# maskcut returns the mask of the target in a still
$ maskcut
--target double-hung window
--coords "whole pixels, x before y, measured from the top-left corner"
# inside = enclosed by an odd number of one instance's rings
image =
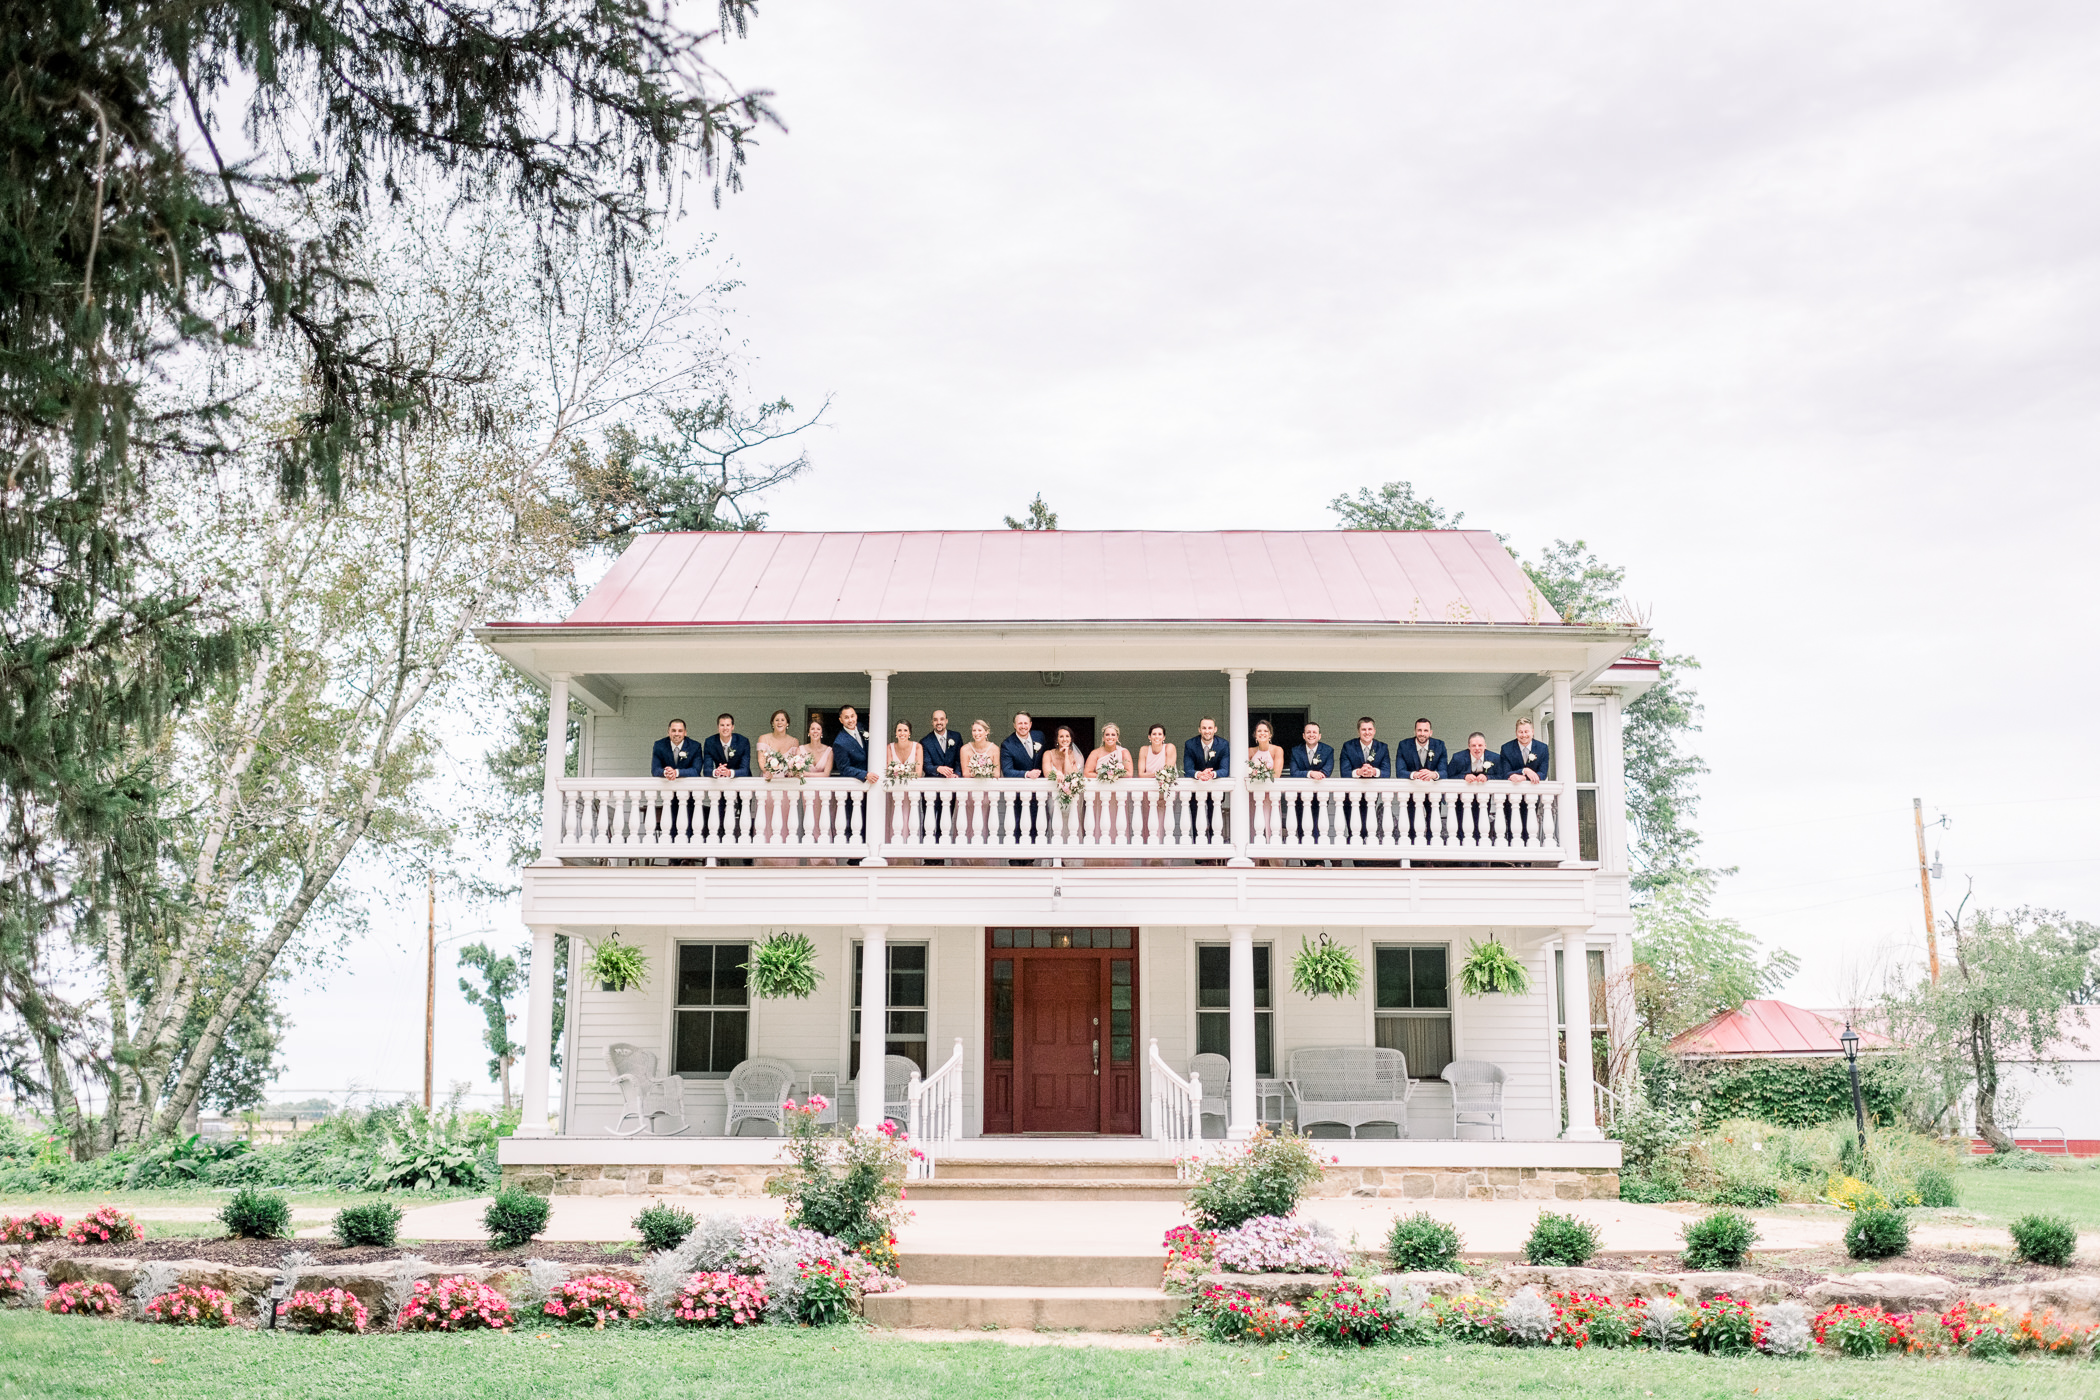
[[[745,964],[750,960],[748,943],[683,943],[679,945],[674,1022],[673,1072],[686,1077],[724,1077],[747,1056],[749,1033],[749,994]]]
[[[1197,949],[1197,1052],[1230,1056],[1230,948],[1224,945],[1199,945]],[[1270,945],[1258,944],[1253,947],[1256,1071],[1259,1076],[1273,1076],[1273,1052]]]
[[[1378,1047],[1400,1050],[1405,1057],[1409,1076],[1416,1079],[1435,1078],[1454,1058],[1449,989],[1448,947],[1438,946],[1382,946],[1375,948],[1375,1042]]]
[[[887,944],[887,1018],[885,1054],[902,1056],[913,1061],[924,1075],[928,1066],[928,946],[924,944]],[[851,1062],[848,1075],[858,1077],[861,1051],[859,1010],[862,1004],[864,944],[855,943],[853,959],[853,1001]]]

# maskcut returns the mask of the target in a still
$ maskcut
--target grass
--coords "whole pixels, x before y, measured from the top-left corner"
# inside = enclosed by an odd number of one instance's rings
[[[2029,1213],[2063,1214],[2082,1230],[2100,1230],[2100,1170],[2084,1166],[2048,1172],[2033,1172],[1980,1169],[1963,1170],[1958,1180],[1962,1207],[2002,1224]]]
[[[2100,1367],[2040,1360],[1992,1365],[1957,1360],[1717,1359],[1679,1353],[1519,1351],[1470,1346],[1343,1351],[1210,1346],[1144,1350],[915,1341],[853,1329],[763,1330],[742,1334],[620,1330],[453,1337],[316,1337],[161,1328],[12,1312],[0,1316],[0,1397],[123,1397],[129,1400],[265,1395],[281,1400],[442,1396],[459,1400],[527,1400],[531,1397],[672,1397],[793,1395],[817,1389],[865,1400],[957,1400],[961,1397],[1206,1397],[1390,1397],[1463,1393],[1471,1400],[1559,1395],[1700,1400],[1756,1394],[1760,1400],[1916,1400],[2015,1400],[2100,1396]]]
[[[95,1192],[0,1192],[0,1214],[46,1209],[76,1215],[110,1203],[129,1210],[144,1207],[202,1207],[215,1210],[224,1205],[237,1188],[200,1188],[180,1189],[112,1189]],[[379,1200],[389,1201],[405,1209],[488,1195],[483,1189],[422,1192],[356,1192],[306,1187],[263,1187],[286,1195],[295,1208],[331,1208]]]

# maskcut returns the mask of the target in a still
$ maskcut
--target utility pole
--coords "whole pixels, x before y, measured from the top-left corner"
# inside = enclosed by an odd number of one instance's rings
[[[436,966],[435,907],[435,873],[433,867],[429,873],[427,931],[425,1057],[423,1083],[423,1105],[427,1111],[433,1107],[435,984]]]
[[[1929,958],[1931,984],[1936,987],[1940,979],[1940,970],[1936,939],[1936,929],[1930,885],[1930,873],[1925,842],[1921,799],[1914,797],[1914,821],[1923,905],[1926,939]]]

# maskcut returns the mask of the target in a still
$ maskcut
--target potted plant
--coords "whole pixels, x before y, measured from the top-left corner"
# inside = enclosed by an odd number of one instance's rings
[[[1292,984],[1295,990],[1310,996],[1355,996],[1360,989],[1362,980],[1361,967],[1353,950],[1333,943],[1326,931],[1321,931],[1317,948],[1301,936],[1301,949],[1292,961]]]
[[[622,992],[642,985],[647,976],[648,964],[646,956],[636,946],[621,944],[616,928],[608,939],[590,946],[582,968],[586,978],[597,981],[605,992]]]
[[[1491,937],[1487,942],[1473,942],[1458,969],[1458,982],[1461,992],[1468,996],[1481,996],[1497,992],[1523,996],[1529,989],[1529,977],[1523,965],[1508,948]]]
[[[806,999],[812,995],[822,975],[816,968],[816,949],[808,936],[801,933],[782,933],[766,937],[753,946],[751,959],[746,965],[752,995],[764,999],[793,998]]]

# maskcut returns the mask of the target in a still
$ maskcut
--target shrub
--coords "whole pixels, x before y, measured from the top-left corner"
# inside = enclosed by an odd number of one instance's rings
[[[1662,1183],[1643,1176],[1622,1175],[1619,1199],[1626,1202],[1650,1204],[1663,1204],[1679,1199],[1682,1192]]]
[[[785,1115],[788,1132],[787,1154],[794,1166],[768,1181],[768,1192],[790,1198],[786,1223],[830,1236],[850,1251],[866,1242],[886,1239],[904,1219],[902,1196],[905,1171],[915,1154],[903,1134],[887,1121],[874,1130],[857,1127],[843,1137],[828,1135],[816,1121],[819,1099],[815,1095],[798,1108],[791,1105]]]
[[[1876,1186],[1855,1176],[1843,1175],[1832,1177],[1826,1188],[1826,1198],[1832,1203],[1849,1210],[1887,1209],[1890,1203],[1886,1195]]]
[[[125,1311],[124,1300],[113,1285],[105,1282],[70,1282],[51,1290],[44,1299],[44,1310],[57,1314],[105,1316],[111,1317],[122,1316]]]
[[[283,1195],[245,1186],[237,1191],[218,1213],[218,1217],[233,1237],[266,1240],[288,1237],[291,1232],[291,1210],[288,1200]]]
[[[2014,1221],[2009,1228],[2017,1256],[2024,1261],[2062,1268],[2069,1263],[2077,1247],[2076,1231],[2071,1222],[2064,1217],[2029,1214]]]
[[[757,1324],[763,1319],[768,1299],[762,1282],[746,1275],[721,1272],[694,1273],[681,1288],[670,1310],[670,1318],[682,1324],[707,1327],[743,1327]]]
[[[494,1245],[503,1249],[522,1247],[546,1228],[551,1212],[551,1204],[547,1198],[514,1187],[498,1192],[484,1212],[483,1222]]]
[[[658,1203],[645,1208],[630,1223],[640,1233],[644,1248],[653,1252],[677,1249],[693,1231],[697,1223],[693,1214],[679,1207]]]
[[[403,1211],[389,1202],[373,1202],[345,1207],[333,1219],[333,1232],[344,1247],[368,1246],[391,1247],[395,1245]]]
[[[1453,1271],[1457,1269],[1463,1245],[1462,1237],[1454,1226],[1421,1212],[1411,1216],[1396,1218],[1388,1237],[1388,1260],[1393,1269],[1400,1272],[1431,1271]]]
[[[280,1325],[299,1331],[364,1333],[369,1325],[369,1311],[354,1295],[340,1287],[315,1291],[298,1291],[276,1306]]]
[[[833,1325],[848,1321],[856,1294],[851,1275],[844,1265],[830,1260],[818,1259],[798,1266],[797,1276],[801,1285],[795,1320],[812,1325]]]
[[[1688,1269],[1707,1271],[1740,1269],[1759,1236],[1754,1223],[1738,1210],[1721,1209],[1683,1227],[1685,1246],[1681,1256]]]
[[[1217,1231],[1229,1230],[1258,1217],[1291,1215],[1306,1188],[1321,1179],[1322,1164],[1304,1137],[1259,1128],[1242,1146],[1222,1150],[1204,1163],[1188,1193],[1188,1209],[1200,1228]]]
[[[1931,1208],[1955,1207],[1959,1204],[1958,1191],[1952,1174],[1937,1167],[1926,1167],[1917,1172],[1913,1184],[1919,1205]]]
[[[1755,1316],[1752,1304],[1721,1294],[1708,1301],[1689,1303],[1687,1323],[1691,1345],[1699,1351],[1716,1355],[1743,1355],[1755,1349]]]
[[[486,1115],[427,1109],[407,1103],[384,1131],[365,1182],[372,1189],[432,1190],[451,1187],[479,1188],[485,1178],[483,1162],[494,1142],[494,1126]]]
[[[147,1302],[144,1311],[144,1321],[179,1326],[230,1327],[235,1320],[231,1299],[223,1290],[199,1285],[180,1285],[171,1291],[160,1294]]]
[[[1725,1207],[1763,1208],[1780,1204],[1784,1196],[1777,1184],[1767,1181],[1737,1181],[1723,1186],[1709,1195],[1707,1203]]]
[[[1362,1283],[1352,1279],[1339,1279],[1306,1300],[1301,1309],[1301,1327],[1304,1332],[1327,1344],[1366,1346],[1388,1339],[1394,1333],[1394,1324],[1383,1297],[1369,1294]]]
[[[487,1329],[508,1330],[514,1321],[507,1299],[494,1288],[465,1276],[449,1276],[436,1281],[416,1280],[408,1299],[396,1315],[394,1325],[400,1331],[454,1332]]]
[[[0,1244],[32,1244],[58,1239],[63,1231],[63,1217],[48,1211],[37,1211],[22,1217],[0,1217]]]
[[[1861,1260],[1883,1259],[1903,1254],[1909,1247],[1909,1226],[1903,1214],[1895,1210],[1870,1208],[1858,1211],[1848,1225],[1844,1235],[1844,1243],[1850,1257]]]
[[[1219,1269],[1237,1273],[1290,1272],[1342,1272],[1348,1265],[1346,1252],[1328,1227],[1320,1222],[1261,1217],[1217,1234],[1212,1254]]]
[[[144,1232],[135,1217],[112,1206],[103,1206],[78,1221],[64,1233],[66,1239],[77,1244],[114,1243],[133,1242],[144,1238]]]
[[[1572,1216],[1542,1211],[1524,1245],[1526,1262],[1534,1266],[1555,1266],[1578,1267],[1584,1264],[1596,1253],[1601,1241],[1596,1226]]]
[[[1262,1343],[1289,1336],[1298,1329],[1299,1320],[1268,1301],[1258,1298],[1244,1289],[1210,1285],[1203,1290],[1191,1308],[1189,1328],[1210,1340],[1221,1342],[1249,1341]]]
[[[638,1320],[644,1312],[644,1301],[632,1282],[609,1275],[588,1275],[564,1281],[549,1292],[540,1310],[542,1316],[570,1325],[588,1324],[601,1329],[609,1322]]]

